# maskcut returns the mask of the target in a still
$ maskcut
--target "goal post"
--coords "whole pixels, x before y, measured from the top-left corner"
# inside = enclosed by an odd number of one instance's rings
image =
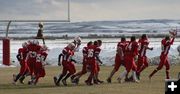
[[[13,12],[10,16],[9,14],[10,17],[6,17],[8,16],[6,15],[0,17],[0,22],[8,22],[6,31],[6,35],[5,36],[2,40],[2,51],[3,49],[2,54],[2,62],[4,65],[8,65],[9,66],[11,62],[10,57],[10,39],[8,35],[9,34],[9,30],[11,23],[18,22],[38,22],[36,23],[43,22],[70,22],[71,18],[70,20],[70,0],[61,0],[57,1],[53,0],[49,0],[46,2],[45,2],[42,0],[43,1],[38,3],[43,3],[48,5],[47,2],[50,3],[48,2],[53,3],[51,4],[55,6],[51,6],[53,10],[54,9],[57,9],[55,13],[57,13],[56,16],[50,17],[46,17],[46,16],[45,12],[44,14],[42,13],[44,17],[45,18],[39,19],[37,19],[41,17],[40,16],[36,17],[32,17],[32,20],[31,17],[27,17],[28,18],[27,19],[23,19],[26,18],[26,17],[22,17],[22,20],[21,18],[22,14],[18,16],[17,15],[17,19],[12,17],[15,17],[11,15],[13,15]],[[57,17],[58,16],[58,8],[62,8],[63,7],[59,7],[58,4],[62,5],[67,6],[67,9],[63,11],[65,11],[65,13],[60,13],[63,14],[67,14],[63,16],[65,18],[59,19],[57,18],[53,19],[53,17]],[[43,10],[39,12],[45,11],[47,11],[42,8],[40,9]],[[50,13],[52,12],[48,13],[47,12],[47,16],[52,14]],[[31,0],[27,1],[30,2],[31,2]],[[53,1],[55,2],[50,2]],[[8,9],[7,11],[9,12]],[[29,11],[31,10],[26,10]],[[44,43],[44,38],[43,41]]]

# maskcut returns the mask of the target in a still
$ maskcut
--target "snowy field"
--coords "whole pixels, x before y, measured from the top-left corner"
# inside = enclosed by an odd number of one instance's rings
[[[105,65],[113,65],[114,63],[114,59],[116,48],[117,42],[121,39],[109,38],[104,38],[102,39],[103,43],[101,48],[102,50],[100,56],[102,60]],[[73,40],[67,40],[60,39],[56,40],[46,40],[46,44],[49,48],[50,49],[49,54],[47,60],[48,63],[52,65],[57,65],[58,56],[62,50],[68,43],[72,41]],[[150,41],[150,47],[154,47],[154,50],[152,51],[148,51],[147,54],[148,57],[151,58],[159,56],[161,51],[161,43],[160,45],[161,39],[159,38],[151,38]],[[18,65],[18,63],[16,57],[18,50],[18,48],[20,48],[22,43],[26,41],[27,40],[11,40],[10,45],[11,43],[11,60],[13,65]],[[76,52],[74,58],[80,63],[82,63],[82,49],[86,44],[89,41],[93,41],[97,39],[82,39],[82,46],[81,44],[79,52]],[[177,49],[176,49],[179,44],[180,46],[180,38],[176,38],[174,44],[171,48],[169,56],[170,55],[177,56],[178,54]],[[0,46],[0,65],[2,62],[2,46]],[[0,41],[0,45],[2,45],[2,41]],[[42,42],[40,39],[40,43],[42,44]]]
[[[180,29],[179,31],[180,25],[180,20],[155,20],[151,19],[149,20],[140,20],[118,21],[102,21],[82,22],[60,23],[44,23],[44,33],[43,31],[44,36],[48,38],[52,40],[50,40],[46,40],[46,45],[49,47],[50,51],[47,60],[48,63],[52,65],[57,65],[57,60],[58,56],[61,51],[67,44],[68,43],[72,41],[73,40],[67,40],[61,39],[63,35],[68,35],[68,37],[74,37],[78,35],[82,37],[86,37],[90,35],[96,35],[105,37],[107,37],[102,35],[111,35],[113,37],[112,38],[103,38],[102,41],[103,41],[102,50],[100,56],[102,60],[105,65],[110,65],[114,64],[114,59],[116,48],[117,42],[121,39],[115,38],[114,39],[113,36],[123,36],[121,35],[129,36],[137,34],[141,35],[143,33],[150,34],[154,34],[150,40],[150,46],[154,47],[154,51],[149,51],[147,52],[147,56],[152,59],[156,60],[156,57],[160,55],[161,49],[161,38],[155,38],[153,36],[159,37],[160,37],[159,34],[163,36],[169,33],[168,31],[172,29],[172,28],[176,28],[179,30],[178,33],[178,37],[175,41],[174,45],[171,47],[170,54],[172,56],[176,56],[172,58],[176,58],[178,54],[177,49],[176,49],[179,44],[180,46]],[[23,42],[27,41],[28,40],[23,40],[24,38],[28,39],[36,36],[38,27],[38,23],[24,22],[12,22],[10,28],[9,33],[9,37],[12,39],[21,39],[19,40],[11,40],[11,60],[13,65],[18,65],[18,63],[16,57],[18,50]],[[93,41],[97,39],[82,39],[82,44],[80,48],[80,51],[75,53],[75,58],[80,64],[82,61],[82,53],[81,51],[88,41]],[[7,22],[0,22],[0,38],[4,38],[7,24]],[[0,42],[0,65],[2,61],[2,39]],[[51,39],[59,39],[57,40],[53,40]],[[173,59],[177,61],[179,59]]]

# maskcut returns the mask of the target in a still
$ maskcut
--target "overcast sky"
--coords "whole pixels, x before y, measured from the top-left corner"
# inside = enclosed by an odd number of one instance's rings
[[[180,19],[180,11],[179,13],[180,5],[180,0],[70,0],[71,2],[71,20],[74,21],[92,21],[99,20],[97,21],[104,20],[132,20],[153,19]],[[0,20],[9,19],[22,19],[29,20],[36,19],[34,20],[43,19],[50,20],[67,19],[67,4],[66,0],[0,0]]]

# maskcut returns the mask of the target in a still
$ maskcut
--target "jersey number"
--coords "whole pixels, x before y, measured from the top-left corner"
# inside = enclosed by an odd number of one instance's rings
[[[93,57],[94,54],[94,50],[93,49],[89,49],[88,52],[88,57]]]

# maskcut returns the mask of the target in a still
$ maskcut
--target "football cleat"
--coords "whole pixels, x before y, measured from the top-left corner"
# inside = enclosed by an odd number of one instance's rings
[[[67,86],[67,84],[66,80],[63,79],[62,82],[64,86]]]
[[[53,79],[54,79],[54,83],[57,87],[58,86],[61,84],[57,83],[57,77],[55,75]]]
[[[94,85],[92,83],[87,80],[84,82],[89,86]]]
[[[119,83],[123,83],[121,78],[119,78],[117,79]]]
[[[106,81],[109,83],[111,83],[111,79],[109,77]]]

